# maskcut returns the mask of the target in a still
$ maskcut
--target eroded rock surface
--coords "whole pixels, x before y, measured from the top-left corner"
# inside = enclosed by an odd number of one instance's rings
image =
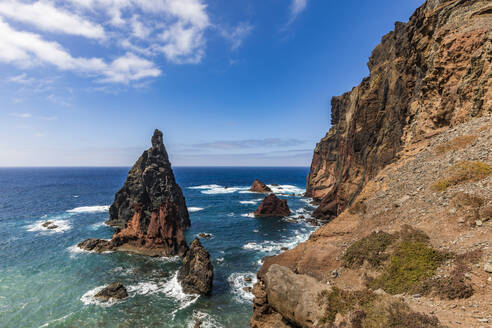
[[[189,249],[183,259],[183,265],[178,273],[178,280],[181,284],[185,293],[207,295],[211,293],[213,281],[213,267],[210,260],[210,256],[208,252],[201,244],[198,238],[197,238],[192,241]]]
[[[267,186],[267,185],[262,182],[258,180],[255,180],[252,185],[250,189],[251,192],[265,193],[269,193],[273,191]]]
[[[104,241],[97,242],[91,241],[82,247],[97,245],[92,249],[96,251],[112,250],[123,251],[152,256],[169,256],[178,255],[183,256],[187,249],[184,231],[190,226],[190,222],[185,200],[180,187],[176,182],[174,176],[163,141],[161,131],[155,130],[152,140],[152,147],[143,153],[129,172],[128,176],[122,188],[116,193],[114,202],[110,208],[110,219],[106,222],[119,230],[113,237],[110,242]]]
[[[315,148],[307,184],[306,194],[322,201],[314,215],[319,218],[332,219],[356,198],[366,181],[372,178],[384,167],[397,159],[397,153],[404,147],[428,137],[440,130],[455,126],[472,118],[492,112],[492,88],[491,39],[492,23],[490,1],[486,0],[433,0],[427,2],[415,11],[408,23],[395,22],[395,30],[384,36],[381,43],[375,48],[368,62],[370,75],[349,92],[332,99],[331,129]]]
[[[120,300],[125,298],[129,296],[128,295],[126,288],[121,283],[117,282],[113,282],[95,295],[94,294],[94,298],[107,302],[111,299]]]
[[[290,215],[290,210],[287,203],[287,200],[283,199],[279,199],[276,195],[272,194],[266,196],[261,203],[257,209],[254,213],[254,217],[282,217]]]

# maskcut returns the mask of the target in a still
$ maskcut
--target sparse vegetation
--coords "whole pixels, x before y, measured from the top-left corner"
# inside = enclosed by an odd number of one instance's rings
[[[481,162],[462,161],[452,166],[449,171],[449,177],[440,180],[436,182],[432,186],[433,191],[443,191],[452,186],[463,183],[474,181],[478,181],[492,174],[492,167],[491,167],[485,163]]]
[[[378,232],[373,232],[366,237],[354,243],[348,248],[343,257],[344,264],[346,267],[355,268],[359,267],[366,261],[373,267],[379,267],[381,263],[388,259],[388,254],[385,254],[386,248],[396,240],[396,237],[389,233],[380,231]]]
[[[464,136],[459,136],[451,140],[446,143],[439,145],[435,147],[434,152],[438,155],[442,155],[452,150],[457,150],[466,148],[466,147],[474,142],[477,138],[477,136],[471,135],[462,135]]]
[[[330,291],[323,291],[318,296],[318,303],[325,308],[325,314],[321,320],[323,324],[329,327],[333,325],[337,314],[341,314],[345,320],[350,322],[352,328],[385,328],[389,327],[396,328],[433,328],[442,327],[436,317],[430,316],[412,311],[406,304],[401,301],[396,301],[391,299],[387,296],[379,295],[369,290],[355,291],[345,291],[335,287]]]
[[[440,264],[446,259],[446,255],[440,252],[435,250],[430,246],[423,242],[405,240],[400,243],[384,268],[382,274],[376,278],[369,279],[367,285],[372,289],[377,289],[381,288],[391,294],[398,294],[412,291],[421,283],[425,280],[431,278]]]

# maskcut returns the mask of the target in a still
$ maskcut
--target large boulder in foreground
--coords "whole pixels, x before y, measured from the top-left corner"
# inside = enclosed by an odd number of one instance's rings
[[[110,219],[106,222],[110,225],[119,229],[110,242],[98,242],[92,241],[87,244],[81,243],[78,247],[99,252],[104,251],[123,251],[152,256],[172,256],[176,255],[183,256],[188,248],[183,231],[190,226],[190,222],[185,200],[180,187],[176,182],[164,145],[161,131],[155,130],[152,140],[152,147],[143,153],[129,172],[128,176],[122,188],[116,193],[114,201],[110,208]],[[92,250],[85,246],[94,246]]]
[[[99,300],[107,302],[111,299],[120,300],[125,298],[129,296],[128,295],[126,288],[120,283],[118,282],[114,282],[109,285],[97,293],[94,297],[95,298]]]
[[[253,192],[262,193],[269,193],[273,191],[265,184],[259,180],[256,179],[253,183],[249,191]]]
[[[178,273],[178,280],[181,284],[184,292],[188,294],[194,294],[207,295],[211,293],[213,280],[213,267],[210,261],[210,256],[208,252],[201,244],[198,238],[193,240],[183,260],[183,265]]]
[[[254,213],[254,217],[282,217],[290,215],[291,213],[286,200],[280,199],[274,194],[269,194],[271,195],[266,196],[257,209]]]

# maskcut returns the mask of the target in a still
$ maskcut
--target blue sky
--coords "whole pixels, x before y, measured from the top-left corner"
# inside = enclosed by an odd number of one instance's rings
[[[330,128],[330,98],[349,90],[368,74],[366,63],[372,50],[386,33],[393,29],[395,21],[406,21],[423,0],[380,0],[376,1],[354,0],[213,0],[1,0],[0,9],[0,166],[130,166],[148,145],[154,128],[162,129],[173,166],[309,166],[315,144]]]

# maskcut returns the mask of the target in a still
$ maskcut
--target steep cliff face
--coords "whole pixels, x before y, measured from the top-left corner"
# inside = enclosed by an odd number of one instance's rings
[[[318,218],[331,219],[341,212],[360,192],[365,182],[375,176],[378,171],[396,159],[396,154],[404,147],[428,137],[432,134],[479,116],[492,112],[492,25],[491,20],[492,6],[489,0],[429,0],[412,15],[408,23],[395,23],[395,30],[384,36],[381,43],[374,49],[368,64],[370,75],[351,91],[332,99],[331,129],[316,146],[307,183],[307,194],[320,201],[320,205],[315,214]]]
[[[369,59],[370,76],[351,91],[332,99],[332,128],[316,147],[307,184],[307,194],[321,203],[314,215],[329,222],[311,235],[308,241],[278,255],[264,258],[254,289],[253,315],[249,324],[255,328],[292,327],[439,327],[479,326],[490,321],[488,306],[492,278],[486,268],[492,263],[492,222],[490,212],[492,201],[492,88],[492,5],[490,0],[427,0],[412,16],[408,23],[395,23],[395,30],[384,37]],[[465,304],[475,304],[474,314],[463,309]]]
[[[184,197],[180,188],[176,182],[174,176],[163,141],[161,131],[155,130],[152,140],[152,147],[144,152],[131,169],[123,186],[115,195],[115,199],[110,208],[110,218],[106,223],[117,228],[117,232],[110,241],[90,239],[81,243],[79,247],[100,252],[118,250],[153,256],[169,256],[178,255],[183,256],[188,248],[183,232],[190,226],[189,216]]]

